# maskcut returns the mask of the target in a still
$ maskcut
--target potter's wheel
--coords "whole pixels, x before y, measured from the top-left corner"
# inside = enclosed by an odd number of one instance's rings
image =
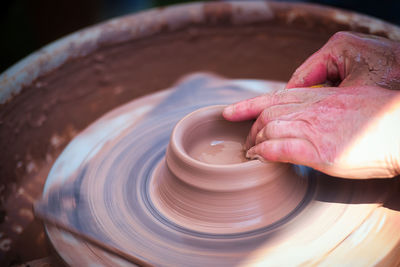
[[[47,229],[50,240],[65,262],[74,266],[94,264],[103,265],[129,265],[134,261],[140,264],[180,266],[263,265],[301,265],[346,263],[354,265],[369,265],[379,263],[398,264],[400,245],[400,235],[398,229],[400,221],[399,179],[357,181],[333,178],[299,168],[296,174],[289,165],[285,165],[285,173],[290,172],[298,178],[286,184],[284,188],[292,187],[280,202],[269,205],[268,217],[259,222],[256,217],[249,220],[244,214],[240,215],[237,224],[231,224],[229,216],[221,216],[220,224],[211,224],[219,214],[241,214],[240,204],[234,194],[211,189],[197,190],[192,192],[217,191],[207,196],[230,196],[234,200],[226,202],[226,209],[219,207],[224,198],[199,212],[201,198],[197,204],[195,194],[190,193],[182,205],[177,197],[169,208],[180,207],[185,211],[176,210],[177,216],[168,213],[160,200],[174,198],[174,192],[163,191],[168,197],[162,197],[163,193],[154,193],[163,163],[172,129],[182,117],[193,111],[205,106],[230,103],[283,87],[282,83],[241,80],[225,80],[208,75],[198,74],[185,79],[172,89],[136,100],[111,112],[90,126],[71,142],[54,165],[47,180],[42,200],[36,206],[36,211],[60,227],[49,224]],[[268,199],[268,193],[262,192],[258,195],[255,189],[253,196],[260,196],[260,211],[264,208],[262,203],[273,202],[276,197]],[[93,244],[104,244],[106,250],[99,248]],[[115,251],[122,257],[108,253]],[[81,234],[73,235],[64,230]]]

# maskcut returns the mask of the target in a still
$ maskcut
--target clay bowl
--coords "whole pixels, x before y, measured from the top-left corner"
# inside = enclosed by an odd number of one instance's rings
[[[288,164],[262,162],[258,160],[249,160],[245,158],[244,143],[253,122],[228,122],[222,116],[223,106],[210,106],[192,112],[177,123],[172,133],[166,154],[166,160],[157,169],[154,175],[151,190],[152,200],[161,212],[172,221],[184,227],[201,232],[217,234],[226,234],[241,233],[267,227],[277,222],[292,212],[302,201],[306,192],[308,184],[306,180],[298,176]],[[195,202],[196,209],[192,209]]]
[[[197,71],[209,71],[231,78],[248,78],[286,81],[297,66],[325,43],[332,34],[340,30],[349,30],[380,35],[400,41],[400,31],[398,27],[367,16],[327,7],[294,3],[287,3],[235,1],[231,3],[221,2],[188,4],[152,10],[116,19],[79,31],[49,45],[14,65],[0,76],[0,200],[0,244],[0,265],[6,266],[11,262],[18,263],[44,257],[50,254],[41,223],[35,220],[31,210],[32,202],[40,197],[45,179],[50,168],[61,151],[76,134],[109,110],[140,96],[152,93],[168,87],[185,74]]]

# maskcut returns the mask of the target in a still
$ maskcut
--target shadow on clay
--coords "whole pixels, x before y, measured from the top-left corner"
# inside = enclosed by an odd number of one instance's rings
[[[319,172],[315,173],[319,189],[316,194],[315,199],[324,202],[331,202],[347,204],[367,204],[376,203],[393,210],[400,211],[400,176],[393,178],[381,179],[383,178],[375,179],[360,180],[358,179],[346,179],[329,176]]]

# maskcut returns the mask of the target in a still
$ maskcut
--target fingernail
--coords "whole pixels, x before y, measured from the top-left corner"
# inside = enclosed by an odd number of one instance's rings
[[[232,116],[234,112],[234,108],[233,105],[230,105],[226,107],[223,111],[223,116],[226,117],[230,117]]]

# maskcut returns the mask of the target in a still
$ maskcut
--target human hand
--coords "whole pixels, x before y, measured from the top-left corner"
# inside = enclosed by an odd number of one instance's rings
[[[400,43],[376,36],[349,32],[338,32],[332,36],[328,42],[318,51],[310,57],[296,70],[287,84],[287,88],[304,87],[310,87],[315,85],[327,83],[338,85],[339,87],[350,86],[375,85],[390,89],[400,89]]]
[[[400,174],[400,91],[391,90],[373,86],[361,86],[363,87],[325,88],[299,88],[288,90],[283,90],[248,100],[235,105],[232,114],[227,108],[224,113],[225,118],[235,121],[240,115],[242,110],[247,114],[255,114],[262,110],[251,130],[246,142],[248,150],[247,154],[249,158],[263,158],[268,161],[288,162],[308,166],[333,176],[352,178],[367,178],[390,177]]]
[[[290,90],[285,90],[240,102],[225,109],[224,116],[227,120],[236,121],[258,118],[252,128],[246,142],[249,157],[261,157],[269,161],[281,161],[305,165],[335,176],[355,178],[391,177],[400,173],[400,97],[399,92],[384,88],[399,89],[399,44],[382,38],[350,33],[338,33],[320,50],[308,59],[295,73],[287,85]],[[340,87],[320,88],[292,88],[298,86],[310,86],[327,82],[336,84]]]

